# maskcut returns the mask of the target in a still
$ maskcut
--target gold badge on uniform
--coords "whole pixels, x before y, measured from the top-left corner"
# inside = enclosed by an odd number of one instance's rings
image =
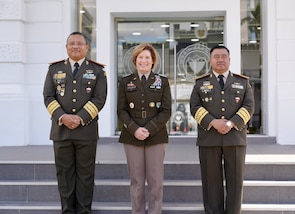
[[[64,96],[65,92],[65,85],[63,84],[59,85],[57,85],[56,90],[57,90],[57,94],[61,96]]]
[[[213,88],[213,85],[209,82],[211,81],[204,81],[202,87],[201,85],[200,90],[203,92],[201,93],[206,93],[204,94],[211,92]]]
[[[60,92],[60,96],[64,96],[65,92],[65,88],[61,88]]]
[[[154,108],[155,107],[155,103],[154,102],[150,102],[149,105],[149,107]]]
[[[132,110],[134,107],[134,103],[132,101],[129,105],[129,106]]]
[[[57,78],[58,79],[65,79],[66,77],[66,73],[65,73],[62,71],[58,71]]]

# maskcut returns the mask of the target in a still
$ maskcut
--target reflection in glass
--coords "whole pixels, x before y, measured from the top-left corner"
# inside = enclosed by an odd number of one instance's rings
[[[241,0],[241,56],[242,58],[241,62],[242,74],[250,77],[250,82],[254,91],[255,103],[255,111],[253,116],[248,125],[250,134],[263,134],[262,113],[261,99],[262,77],[262,65],[261,56],[262,52],[261,47],[261,32],[262,28],[261,23],[261,0]]]
[[[118,32],[117,36],[118,46],[117,52],[118,66],[118,82],[122,76],[136,71],[131,61],[132,50],[137,45],[143,42],[151,43],[156,49],[158,53],[159,61],[157,66],[155,72],[169,77],[173,102],[172,109],[172,115],[170,121],[166,124],[170,135],[197,135],[197,126],[196,122],[190,113],[189,104],[189,99],[196,77],[205,74],[210,70],[209,59],[209,52],[211,47],[218,44],[223,44],[223,18],[219,17],[217,18],[213,17],[205,20],[198,20],[171,22],[156,21],[140,22],[128,21],[122,22],[118,21],[117,26]],[[118,123],[117,133],[121,131],[122,124]]]

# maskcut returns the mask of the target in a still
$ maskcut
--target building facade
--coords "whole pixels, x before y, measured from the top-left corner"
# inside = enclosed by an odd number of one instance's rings
[[[241,13],[241,8],[250,2],[246,0],[209,1],[189,0],[172,2],[167,0],[159,1],[151,0],[143,4],[133,0],[126,0],[119,4],[117,0],[96,0],[94,15],[86,9],[87,19],[80,12],[81,2],[69,0],[0,0],[0,26],[2,30],[0,38],[0,97],[1,119],[0,146],[35,145],[45,145],[52,144],[49,140],[50,122],[49,115],[43,103],[43,85],[49,62],[67,58],[65,46],[66,38],[71,32],[84,29],[91,41],[92,57],[106,65],[108,84],[108,98],[104,108],[99,115],[99,131],[101,137],[114,137],[120,132],[120,126],[116,114],[117,86],[119,78],[132,70],[129,55],[133,47],[138,43],[145,41],[152,43],[158,51],[160,60],[157,72],[168,76],[171,83],[174,112],[167,127],[171,135],[179,135],[183,137],[197,135],[194,131],[195,125],[187,113],[187,103],[194,77],[208,71],[208,49],[215,44],[224,44],[231,50],[231,71],[249,75],[257,95],[257,112],[250,125],[255,127],[254,135],[275,137],[278,144],[295,144],[292,135],[292,122],[295,118],[291,110],[295,104],[295,96],[292,92],[292,88],[295,84],[295,72],[291,71],[295,63],[295,55],[291,53],[295,45],[295,15],[292,10],[295,5],[294,0],[261,0],[261,31],[257,32],[249,23],[245,28],[241,21],[245,17],[253,18],[254,12],[249,15]],[[95,22],[95,26],[91,31],[84,24]],[[245,39],[241,34],[245,29],[248,35]],[[179,118],[186,118],[185,123],[179,122]],[[139,28],[143,32],[136,32]]]

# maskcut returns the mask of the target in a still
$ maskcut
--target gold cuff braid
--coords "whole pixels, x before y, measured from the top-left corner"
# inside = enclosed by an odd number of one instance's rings
[[[83,108],[88,112],[92,119],[93,119],[98,115],[99,111],[97,107],[90,101],[88,101],[84,106]]]
[[[237,113],[237,115],[239,115],[243,120],[245,125],[248,121],[249,121],[251,116],[247,109],[243,107],[242,108],[241,107]]]
[[[50,103],[49,104],[47,107],[47,109],[50,115],[52,116],[55,110],[59,108],[60,106],[60,104],[55,100]]]
[[[202,120],[208,113],[208,112],[204,107],[200,107],[197,111],[194,116],[195,120],[199,123],[197,124],[200,124]]]

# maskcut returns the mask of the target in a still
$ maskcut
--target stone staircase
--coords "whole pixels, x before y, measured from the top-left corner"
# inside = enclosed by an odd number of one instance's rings
[[[53,160],[19,160],[16,157],[13,161],[2,160],[0,155],[0,214],[60,214],[60,205],[55,174],[55,169]],[[248,145],[254,152],[247,154],[244,188],[243,214],[295,214],[295,157],[289,149],[287,154],[277,154],[261,154],[255,150],[254,146]],[[172,142],[169,146],[167,162],[165,161],[164,199],[163,208],[163,214],[204,214],[202,202],[201,186],[199,164],[195,158],[173,158],[176,154],[192,156],[192,154],[197,154],[196,150],[191,152],[190,145],[176,143]],[[129,182],[126,163],[120,150],[119,158],[112,157],[111,159],[97,160],[95,186],[93,208],[93,214],[131,214],[129,191]],[[98,148],[98,155],[105,156],[112,154],[116,156],[112,151],[118,152],[120,145],[116,143],[110,143]],[[48,146],[48,153],[52,153],[52,147]],[[265,150],[272,145],[264,145]],[[36,152],[33,146],[32,153]],[[290,147],[295,150],[295,147]]]

